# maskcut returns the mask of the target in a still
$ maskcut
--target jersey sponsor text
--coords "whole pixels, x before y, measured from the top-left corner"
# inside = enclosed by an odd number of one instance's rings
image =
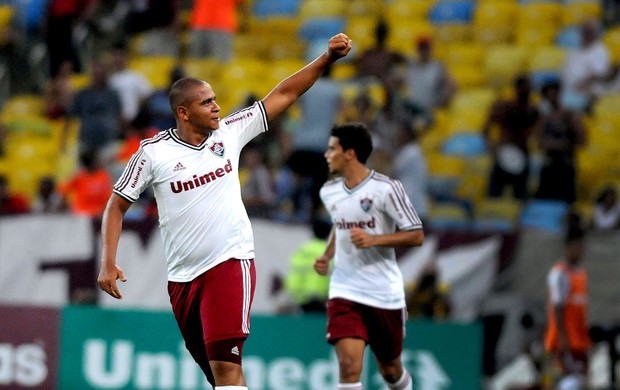
[[[216,180],[218,178],[222,177],[228,173],[232,172],[232,165],[230,159],[228,159],[226,165],[217,169],[213,171],[200,176],[196,175],[193,175],[193,179],[184,182],[179,180],[175,182],[170,182],[170,186],[173,193],[180,193],[184,191],[188,191],[209,183]]]

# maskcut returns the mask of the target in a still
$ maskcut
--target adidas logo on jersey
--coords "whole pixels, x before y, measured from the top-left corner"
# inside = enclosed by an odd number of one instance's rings
[[[174,172],[186,169],[185,166],[183,166],[180,162],[176,164],[173,170]]]
[[[231,349],[231,353],[235,355],[239,356],[239,350],[237,346],[235,346]]]

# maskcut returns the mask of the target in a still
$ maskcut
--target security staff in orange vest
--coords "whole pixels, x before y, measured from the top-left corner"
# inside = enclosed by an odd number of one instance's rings
[[[550,271],[547,278],[548,294],[548,323],[544,343],[545,349],[549,356],[551,364],[557,370],[557,378],[548,380],[554,382],[568,375],[576,375],[585,378],[587,370],[588,351],[591,345],[587,316],[588,291],[586,270],[580,265],[584,248],[584,230],[579,226],[570,226],[567,232],[565,240],[565,253],[564,258],[557,262]]]

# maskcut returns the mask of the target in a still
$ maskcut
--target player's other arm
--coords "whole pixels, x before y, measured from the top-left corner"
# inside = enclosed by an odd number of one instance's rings
[[[288,108],[317,81],[325,69],[339,59],[347,55],[351,49],[352,45],[351,40],[344,33],[339,33],[330,39],[328,45],[328,50],[300,70],[296,72],[279,83],[263,100],[267,115],[269,120],[273,120]]]
[[[391,233],[374,235],[367,232],[360,228],[351,228],[350,233],[352,242],[356,247],[361,249],[375,246],[390,247],[411,247],[420,246],[423,244],[425,236],[423,229],[410,230],[404,231],[399,231]]]
[[[101,266],[98,278],[98,283],[101,289],[113,297],[118,299],[122,299],[122,295],[116,284],[117,279],[124,282],[126,281],[123,271],[116,263],[116,255],[121,232],[123,219],[125,214],[131,205],[131,203],[120,196],[113,193],[108,202],[103,217],[101,230],[102,242]]]
[[[315,260],[314,268],[317,273],[321,275],[327,275],[329,268],[329,261],[333,258],[335,251],[335,231],[333,227],[328,238],[326,247],[324,253]]]

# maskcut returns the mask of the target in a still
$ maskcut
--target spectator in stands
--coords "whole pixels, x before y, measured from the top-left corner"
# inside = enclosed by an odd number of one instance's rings
[[[565,105],[574,109],[584,112],[589,112],[595,100],[595,89],[597,84],[608,79],[611,71],[611,63],[609,50],[600,38],[599,23],[595,20],[589,19],[580,24],[581,44],[578,48],[570,49],[565,58],[561,73],[561,79],[563,88],[562,99]]]
[[[410,318],[447,319],[450,313],[451,305],[449,298],[440,286],[437,264],[433,261],[425,267],[414,284],[408,291],[406,296],[408,313]]]
[[[189,27],[191,31],[190,56],[195,57],[211,57],[219,60],[223,62],[228,62],[232,59],[234,46],[233,45],[234,34],[238,30],[237,15],[237,9],[243,0],[194,0],[189,17]]]
[[[559,200],[572,203],[576,200],[576,174],[577,168],[576,153],[577,149],[584,146],[586,142],[585,126],[580,112],[564,107],[560,99],[561,89],[560,83],[555,80],[544,85],[541,92],[542,98],[540,109],[542,118],[538,135],[539,147],[543,155],[543,162],[539,177],[538,189],[535,198]]]
[[[40,179],[39,184],[38,191],[34,200],[31,211],[37,213],[55,213],[63,211],[66,209],[66,204],[64,201],[63,197],[59,192],[57,188],[56,181],[52,176],[45,176]]]
[[[250,143],[244,149],[241,156],[240,172],[241,188],[241,192],[242,198],[249,216],[254,217],[271,218],[276,207],[276,202],[275,181],[273,176],[266,163],[266,158],[262,151],[257,145]]]
[[[77,92],[72,102],[68,119],[78,119],[80,124],[79,135],[79,149],[84,150],[100,149],[109,146],[121,138],[121,101],[117,92],[108,85],[109,72],[108,64],[101,59],[95,59],[91,65],[91,80],[90,84]],[[68,144],[66,138],[68,134],[69,124],[67,122],[64,145]]]
[[[124,26],[125,32],[130,39],[136,37],[139,33],[142,38],[140,54],[145,55],[154,55],[177,56],[180,51],[178,34],[180,26],[178,22],[179,0],[132,0],[129,12],[124,21]]]
[[[0,215],[15,215],[28,213],[30,210],[30,205],[26,196],[20,193],[10,191],[8,178],[6,176],[0,175]]]
[[[285,173],[279,177],[286,180],[286,184],[279,183],[285,193],[279,195],[291,200],[293,205],[292,218],[299,221],[308,222],[317,217],[322,205],[319,196],[319,190],[328,177],[328,168],[324,156],[325,147],[329,139],[329,132],[333,124],[337,122],[342,104],[342,84],[331,77],[331,66],[325,70],[314,86],[297,100],[301,110],[301,116],[299,120],[285,138],[283,149],[287,155],[285,168],[292,176]]]
[[[356,71],[356,78],[363,82],[368,79],[381,81],[384,85],[388,86],[392,84],[396,66],[405,62],[405,58],[400,52],[389,50],[386,45],[387,39],[389,35],[389,25],[384,19],[378,20],[374,31],[375,45],[372,47],[362,52],[354,59],[354,63]]]
[[[316,258],[323,254],[331,229],[331,224],[321,219],[317,219],[312,222],[312,229],[313,237],[299,246],[291,256],[290,263],[290,269],[286,277],[284,284],[285,289],[294,301],[295,306],[305,313],[317,312],[326,313],[326,304],[328,295],[329,279],[317,274],[314,270],[314,263]]]
[[[110,87],[118,93],[122,106],[122,110],[123,130],[126,130],[138,114],[140,108],[144,102],[153,92],[153,88],[145,75],[129,68],[129,56],[128,49],[124,43],[118,43],[112,51],[113,62],[109,80]]]
[[[545,350],[547,354],[544,381],[545,388],[564,388],[555,386],[564,381],[578,381],[581,385],[579,389],[585,388],[585,378],[588,372],[588,356],[591,345],[589,331],[587,311],[588,305],[588,279],[586,269],[581,265],[584,246],[585,233],[579,218],[574,218],[572,223],[568,226],[565,238],[565,255],[551,269],[547,277],[548,299],[548,321],[544,341]]]
[[[620,205],[618,202],[617,188],[613,185],[608,185],[603,188],[597,196],[595,205],[594,206],[590,223],[590,227],[594,230],[599,231],[607,231],[620,229]]]
[[[63,62],[68,61],[72,64],[73,71],[78,72],[83,72],[83,65],[75,43],[74,36],[76,27],[90,19],[94,13],[98,4],[99,0],[85,0],[81,1],[73,0],[49,0],[45,23],[45,37],[50,69],[49,74],[52,78],[56,76]]]
[[[392,178],[399,180],[402,184],[405,192],[411,201],[423,224],[427,222],[429,207],[429,176],[428,165],[423,151],[419,141],[419,131],[413,128],[412,124],[408,121],[402,121],[397,140],[400,146],[395,155],[393,161],[393,169]]]
[[[429,126],[434,117],[434,111],[438,108],[447,106],[456,92],[457,88],[456,83],[443,62],[433,57],[432,48],[432,40],[428,37],[421,37],[416,40],[417,57],[410,59],[404,69],[404,73],[401,77],[401,87],[405,103],[411,113],[418,117],[424,118]]]
[[[539,125],[540,114],[538,109],[531,99],[532,95],[532,85],[528,76],[520,75],[514,80],[514,96],[510,98],[499,97],[493,104],[482,129],[483,135],[487,142],[488,148],[494,159],[487,193],[489,197],[497,198],[503,196],[505,187],[511,187],[515,198],[521,200],[527,199],[529,195],[528,188],[528,183],[530,168],[530,154],[528,145],[532,136]],[[499,134],[493,134],[494,127],[498,127]]]
[[[173,115],[170,109],[169,98],[168,96],[170,88],[174,82],[186,76],[186,72],[182,66],[175,66],[170,72],[168,85],[164,88],[157,88],[152,93],[142,104],[142,110],[146,111],[146,114],[149,119],[149,125],[160,130],[165,130],[177,126]]]
[[[75,91],[72,84],[71,77],[73,74],[73,65],[68,59],[61,64],[55,77],[51,78],[48,83],[44,92],[44,107],[46,117],[53,120],[64,118],[68,113],[75,94]]]
[[[94,149],[81,151],[80,160],[81,167],[79,171],[59,186],[59,191],[63,196],[71,211],[77,215],[83,215],[91,217],[101,217],[105,209],[108,200],[112,193],[112,178],[109,172],[101,166],[99,151]]]

